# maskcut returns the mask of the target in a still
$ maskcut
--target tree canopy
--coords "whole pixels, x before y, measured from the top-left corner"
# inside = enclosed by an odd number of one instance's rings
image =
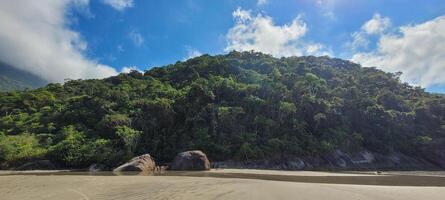
[[[163,67],[154,68],[143,73],[135,71],[100,80],[72,80],[62,84],[51,84],[35,90],[0,92],[0,167],[11,167],[29,160],[47,158],[65,167],[85,167],[93,163],[102,163],[111,166],[130,156],[149,153],[160,162],[171,160],[178,152],[191,149],[201,149],[213,160],[249,160],[275,158],[291,156],[315,156],[338,149],[350,152],[364,150],[381,153],[398,152],[415,155],[432,145],[445,144],[445,96],[427,93],[421,88],[412,86],[399,80],[400,74],[387,73],[375,68],[364,68],[357,64],[345,60],[312,56],[277,58],[262,53],[234,51],[226,55],[209,56],[205,55]]]

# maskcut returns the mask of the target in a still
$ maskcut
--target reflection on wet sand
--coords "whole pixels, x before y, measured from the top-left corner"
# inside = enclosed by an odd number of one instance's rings
[[[445,187],[445,176],[437,175],[428,175],[428,173],[419,172],[415,174],[403,172],[396,173],[376,174],[369,172],[350,172],[346,173],[314,172],[293,172],[264,170],[242,170],[230,169],[228,170],[196,171],[165,171],[165,170],[153,172],[95,172],[73,171],[55,171],[47,172],[43,171],[34,173],[32,171],[28,172],[11,172],[7,175],[17,175],[25,173],[28,175],[66,175],[64,176],[77,175],[106,176],[176,176],[199,177],[224,178],[232,178],[251,179],[275,181],[297,182],[308,183],[339,184],[366,185],[397,186],[436,186]]]

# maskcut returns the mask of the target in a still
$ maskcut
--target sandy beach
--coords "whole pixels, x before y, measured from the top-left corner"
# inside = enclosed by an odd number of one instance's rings
[[[268,180],[248,178],[213,177],[180,175],[154,176],[114,176],[98,175],[94,176],[88,175],[62,175],[52,174],[28,173],[17,175],[12,175],[8,172],[3,172],[0,176],[0,194],[2,200],[23,199],[56,199],[77,200],[100,199],[228,199],[327,199],[335,200],[354,199],[366,200],[377,199],[381,200],[390,199],[401,199],[406,200],[413,199],[442,199],[445,195],[445,187],[439,186],[401,186],[367,185],[324,183],[302,182],[296,181]],[[213,170],[207,174],[219,174],[223,173],[260,175],[269,174],[296,177],[323,177],[327,179],[333,179],[341,177],[383,177],[387,175],[370,175],[321,172],[290,172],[259,170]]]

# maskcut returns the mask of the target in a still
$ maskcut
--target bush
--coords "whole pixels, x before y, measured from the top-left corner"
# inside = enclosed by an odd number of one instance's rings
[[[50,154],[55,161],[65,166],[70,167],[86,167],[94,163],[112,164],[117,161],[116,157],[121,154],[115,152],[115,151],[110,140],[102,139],[91,139],[87,138],[83,132],[77,130],[72,126],[68,126],[63,128],[62,133],[64,135],[64,139],[55,145],[50,148]]]
[[[120,126],[116,127],[116,135],[118,135],[124,144],[128,154],[131,156],[133,155],[135,149],[139,142],[142,132],[140,131],[135,130],[126,126]]]
[[[7,168],[19,165],[30,160],[43,158],[47,152],[39,143],[37,138],[31,134],[27,133],[25,134],[9,136],[3,135],[0,134],[0,168]]]
[[[419,145],[425,145],[431,143],[432,139],[431,137],[427,136],[417,136],[415,139],[415,143]]]

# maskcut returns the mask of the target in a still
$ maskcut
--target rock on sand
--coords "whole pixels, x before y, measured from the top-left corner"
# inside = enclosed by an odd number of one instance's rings
[[[170,167],[171,170],[210,170],[210,163],[206,156],[203,152],[198,150],[193,150],[195,151],[188,151],[180,153],[175,157]]]

